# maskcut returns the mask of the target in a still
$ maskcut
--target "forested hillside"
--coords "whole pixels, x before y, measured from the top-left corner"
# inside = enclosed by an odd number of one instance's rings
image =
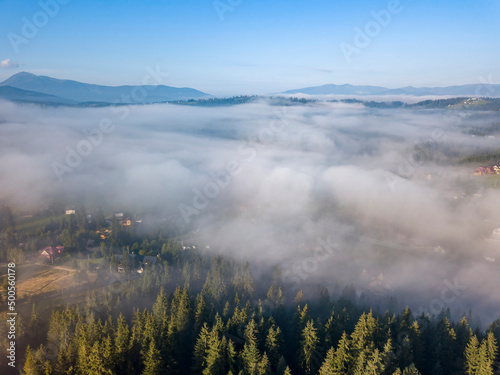
[[[484,331],[470,327],[467,315],[459,321],[452,321],[447,311],[443,311],[437,316],[414,316],[410,310],[376,313],[353,302],[354,290],[348,286],[334,301],[326,288],[318,288],[317,293],[291,292],[280,287],[279,267],[271,279],[258,281],[252,274],[250,265],[218,256],[203,255],[195,249],[183,249],[178,243],[167,241],[160,252],[161,260],[138,275],[132,263],[127,263],[123,273],[117,274],[115,283],[102,287],[96,281],[96,287],[88,292],[84,301],[55,307],[44,305],[44,301],[27,303],[32,311],[23,315],[18,338],[18,354],[21,347],[27,348],[22,367],[25,374],[331,374],[499,374],[498,341],[500,337],[500,321],[495,321]],[[108,268],[115,257],[108,252],[103,259]],[[105,280],[104,271],[100,271],[100,280]]]

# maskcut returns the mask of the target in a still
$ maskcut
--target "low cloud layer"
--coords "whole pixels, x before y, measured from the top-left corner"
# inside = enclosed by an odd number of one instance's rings
[[[281,265],[283,282],[297,289],[323,284],[333,291],[337,285],[354,284],[360,294],[383,298],[396,294],[400,304],[410,304],[416,310],[434,312],[442,307],[461,312],[471,309],[480,313],[484,320],[496,318],[500,309],[499,277],[500,243],[489,240],[493,229],[500,227],[500,190],[481,185],[477,177],[472,177],[473,165],[455,163],[464,154],[495,149],[495,135],[473,137],[467,130],[500,122],[498,115],[484,115],[445,111],[376,110],[355,104],[321,103],[305,106],[277,106],[264,102],[230,107],[208,108],[168,105],[95,108],[46,108],[2,102],[0,106],[0,196],[22,209],[34,209],[58,197],[68,203],[84,199],[88,206],[102,206],[110,210],[128,210],[172,222],[181,228],[193,229],[198,242],[214,251],[225,252],[261,265]]]
[[[10,59],[6,59],[0,62],[0,68],[9,69],[14,69],[20,67],[20,64]]]

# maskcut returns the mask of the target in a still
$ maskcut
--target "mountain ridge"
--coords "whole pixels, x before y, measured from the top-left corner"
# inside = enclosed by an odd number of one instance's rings
[[[325,84],[325,85],[305,87],[304,88],[288,90],[280,93],[283,94],[295,94],[318,95],[358,95],[362,96],[371,95],[400,95],[423,96],[467,96],[490,97],[500,97],[500,84],[470,84],[439,87],[419,87],[409,86],[392,89],[380,86],[342,84],[341,84]]]
[[[162,85],[131,85],[111,86],[83,83],[78,81],[58,79],[47,76],[41,76],[26,72],[20,72],[12,76],[0,83],[0,87],[8,86],[20,89],[58,97],[78,103],[91,102],[100,102],[130,104],[128,103],[142,104],[177,100],[198,99],[212,97],[211,95],[195,89],[187,87],[180,88]]]

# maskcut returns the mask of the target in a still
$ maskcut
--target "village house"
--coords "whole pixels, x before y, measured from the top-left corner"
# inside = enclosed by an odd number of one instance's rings
[[[66,208],[65,213],[67,215],[77,214],[76,213],[76,209],[73,207],[69,207],[71,208]]]
[[[62,246],[58,246],[54,247],[47,247],[41,250],[41,252],[40,256],[46,258],[50,260],[53,259],[57,259],[60,255],[60,254],[64,253],[64,247]]]
[[[132,224],[132,222],[130,218],[125,218],[127,219],[123,219],[122,223],[120,224],[124,227],[130,227]]]
[[[500,174],[500,166],[496,165],[492,165],[494,166],[477,167],[474,172],[474,175],[477,176],[491,175]]]
[[[96,230],[96,234],[99,235],[101,240],[107,239],[111,233],[111,230],[109,229],[105,229],[103,230]]]
[[[124,213],[120,212],[118,213],[114,213],[113,215],[106,217],[106,221],[108,225],[112,224],[113,217],[117,219],[118,224],[122,225],[123,227],[128,228],[132,226],[132,219],[129,217],[125,217]],[[136,221],[136,223],[138,222],[142,222],[142,220],[140,221]]]
[[[142,273],[148,267],[153,267],[157,263],[158,257],[156,256],[143,256],[133,253],[128,254],[132,264],[136,265],[135,269],[137,273]],[[119,263],[118,266],[118,272],[123,272],[124,270],[122,265],[122,261],[123,255],[116,253],[114,255],[117,259]]]

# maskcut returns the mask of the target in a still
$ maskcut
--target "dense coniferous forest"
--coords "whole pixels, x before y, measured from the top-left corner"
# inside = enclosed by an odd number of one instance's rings
[[[495,321],[486,331],[472,330],[466,316],[457,322],[451,321],[446,311],[434,317],[413,315],[409,309],[396,313],[387,311],[383,316],[361,308],[342,297],[333,302],[326,290],[320,290],[318,296],[308,296],[299,291],[294,301],[287,301],[280,286],[271,284],[268,292],[255,302],[255,284],[247,265],[238,265],[216,257],[206,275],[206,281],[202,283],[196,265],[204,266],[204,261],[193,254],[148,270],[142,277],[123,284],[118,292],[113,286],[89,292],[85,302],[54,310],[48,318],[41,318],[34,302],[31,315],[24,323],[23,341],[28,345],[23,370],[26,374],[291,374],[498,374],[498,341],[500,337],[500,321]]]
[[[113,220],[114,237],[101,243],[102,266],[93,287],[88,290],[84,299],[51,306],[34,297],[24,302],[24,312],[18,322],[17,350],[23,374],[327,374],[395,374],[450,375],[454,374],[481,375],[500,373],[498,350],[500,335],[500,320],[495,321],[483,331],[469,325],[470,315],[456,321],[451,319],[449,311],[443,311],[436,316],[414,315],[411,310],[376,312],[356,301],[354,289],[348,285],[335,299],[326,288],[318,286],[316,292],[304,292],[281,285],[280,268],[276,267],[272,276],[256,280],[251,264],[189,248],[161,235],[145,237],[123,229]],[[74,215],[67,216],[58,223],[51,222],[36,234],[42,243],[59,242],[78,252],[78,238],[106,224],[99,210],[93,222],[89,223]],[[16,230],[11,211],[5,207],[2,211],[2,227],[5,241]],[[135,251],[140,255],[156,256],[157,262],[147,266],[142,274],[137,273],[137,257],[129,257]],[[87,271],[83,269],[75,273],[81,283],[88,283]],[[120,263],[111,245],[124,249]],[[126,250],[126,244],[133,242],[132,250]],[[117,273],[119,263],[124,272]]]

